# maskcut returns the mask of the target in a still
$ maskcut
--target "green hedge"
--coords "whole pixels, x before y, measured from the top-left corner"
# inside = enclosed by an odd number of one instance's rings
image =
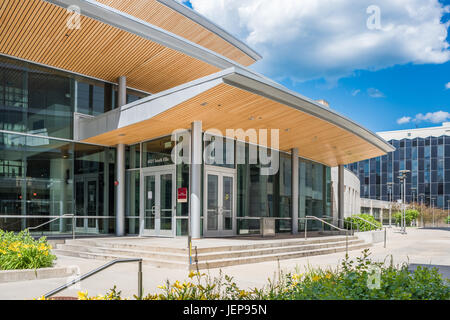
[[[45,237],[43,237],[38,240],[34,240],[27,230],[21,232],[17,234],[13,232],[5,232],[0,229],[0,270],[34,269],[49,267],[53,266],[53,261],[57,258],[51,254],[51,247],[47,242]]]
[[[348,229],[354,228],[352,230],[367,231],[376,230],[381,228],[382,226],[383,225],[372,216],[368,214],[359,214],[351,217],[346,218],[344,223],[344,227]],[[359,217],[372,223],[376,225],[377,227],[374,226],[362,220],[355,218]]]
[[[412,221],[417,219],[420,213],[419,212],[419,211],[412,209],[408,209],[409,210],[406,210],[405,216],[406,224],[410,226]],[[395,212],[393,216],[396,223],[400,225],[401,225],[402,217],[403,212]]]

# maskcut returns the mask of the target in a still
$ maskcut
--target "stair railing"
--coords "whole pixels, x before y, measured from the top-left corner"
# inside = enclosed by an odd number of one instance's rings
[[[305,240],[307,240],[307,224],[308,220],[314,220],[319,221],[339,231],[347,233],[346,234],[346,254],[348,254],[348,231],[350,230],[340,228],[328,222],[323,219],[313,216],[306,216],[298,219],[306,220],[305,221]]]
[[[86,279],[114,265],[119,263],[123,263],[138,262],[138,298],[142,300],[143,294],[143,288],[142,284],[143,280],[142,271],[142,258],[131,258],[129,259],[116,259],[112,261],[77,278],[45,294],[43,298],[47,299],[60,292],[81,281]]]
[[[68,218],[72,218],[72,238],[75,239],[75,215],[71,214],[64,214],[64,215],[57,217],[48,221],[37,226],[31,227],[26,228],[26,230],[31,231],[29,230],[34,230],[38,229],[55,221],[62,219]]]

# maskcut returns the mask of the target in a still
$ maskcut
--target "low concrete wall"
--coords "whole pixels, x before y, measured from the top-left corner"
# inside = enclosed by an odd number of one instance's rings
[[[73,275],[77,273],[77,267],[57,267],[55,268],[46,268],[26,270],[8,270],[0,271],[0,283],[10,282],[23,281],[43,279],[57,278],[68,277]]]
[[[385,230],[374,230],[376,231],[356,232],[353,234],[358,237],[360,239],[365,241],[369,243],[375,243],[384,242],[385,232]]]

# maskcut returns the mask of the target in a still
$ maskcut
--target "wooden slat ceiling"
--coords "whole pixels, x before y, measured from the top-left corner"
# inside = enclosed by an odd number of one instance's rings
[[[216,72],[221,71],[215,67],[177,51],[90,18],[81,15],[81,29],[69,30],[66,25],[69,15],[65,9],[41,0],[2,0],[0,6],[0,53],[9,55],[42,64],[90,76],[112,82],[117,82],[118,76],[127,76],[127,86],[152,93],[156,93]]]
[[[247,55],[238,48],[204,27],[172,9],[167,7],[155,0],[96,0],[101,3],[127,13],[136,17],[182,37],[220,54],[245,66],[253,64],[255,60]]]
[[[226,129],[280,129],[280,149],[289,152],[291,148],[298,147],[300,156],[331,166],[351,163],[385,154],[384,152],[363,139],[335,125],[300,111],[271,100],[226,84],[221,84],[209,90],[152,118],[141,122],[84,140],[86,142],[113,146],[119,143],[131,144],[157,137],[170,134],[177,129],[188,129],[193,121],[200,119],[203,123],[203,131],[211,128],[220,129],[225,135]]]

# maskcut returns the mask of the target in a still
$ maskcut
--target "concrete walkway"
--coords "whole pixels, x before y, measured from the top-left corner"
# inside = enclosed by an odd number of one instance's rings
[[[408,235],[402,235],[397,228],[388,229],[388,242],[387,249],[383,248],[383,243],[375,244],[370,250],[372,258],[379,261],[383,261],[392,255],[395,263],[408,262],[412,264],[429,264],[443,266],[450,266],[450,229],[422,229],[408,228]],[[244,289],[264,286],[269,278],[273,278],[280,270],[287,271],[295,271],[296,267],[302,271],[309,266],[336,267],[345,256],[345,252],[327,255],[308,257],[290,260],[284,260],[279,262],[267,262],[255,264],[234,266],[222,268],[223,273],[233,276],[237,284]],[[113,267],[59,294],[61,296],[76,296],[77,291],[88,291],[90,295],[103,294],[115,285],[122,291],[124,297],[132,297],[137,291],[137,264],[122,264]],[[0,299],[31,299],[36,298],[68,281],[64,278],[56,279],[38,280],[0,284]],[[184,281],[187,277],[188,271],[171,269],[155,268],[143,265],[144,293],[153,293],[158,292],[157,286],[163,284],[166,279]],[[59,256],[57,262],[58,266],[74,265],[79,267],[81,273],[83,274],[105,263],[104,261],[90,260]],[[361,255],[360,251],[350,252],[350,257],[356,257]],[[210,275],[219,275],[219,269],[210,271]]]

